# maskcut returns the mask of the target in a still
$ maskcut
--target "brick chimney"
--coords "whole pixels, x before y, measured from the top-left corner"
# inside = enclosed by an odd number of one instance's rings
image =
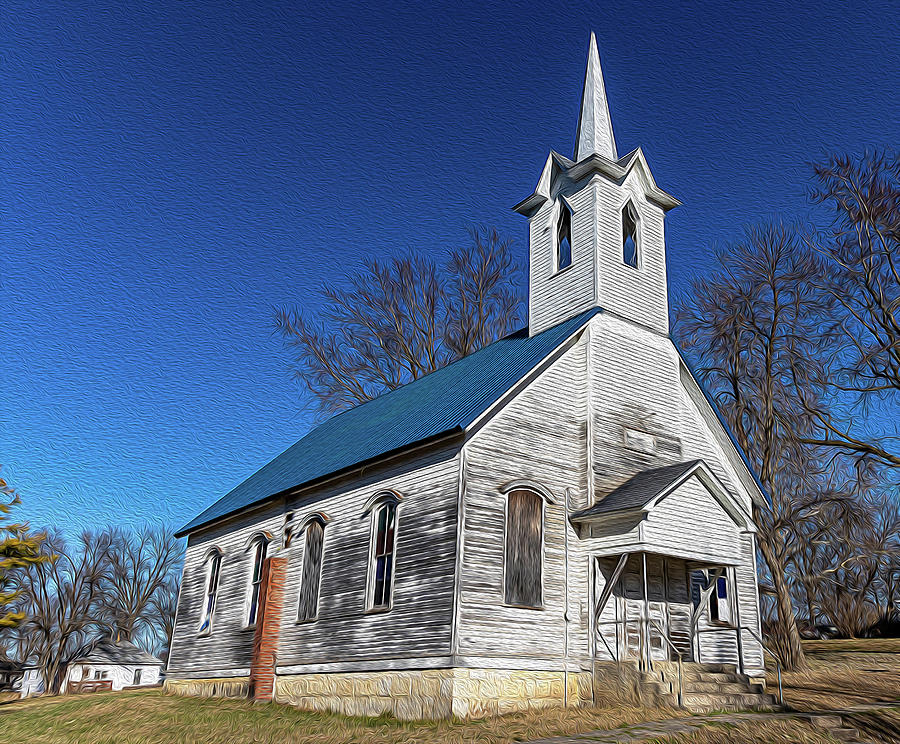
[[[272,701],[274,693],[276,659],[284,593],[287,560],[286,556],[273,555],[264,560],[260,585],[258,616],[255,630],[249,681],[249,697],[257,701]]]

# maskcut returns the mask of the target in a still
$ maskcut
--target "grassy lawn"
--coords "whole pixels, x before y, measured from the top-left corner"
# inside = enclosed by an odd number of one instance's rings
[[[88,744],[156,742],[176,744],[253,742],[259,744],[311,743],[332,744],[363,742],[370,744],[389,744],[437,742],[448,744],[475,742],[482,744],[503,744],[554,735],[573,734],[600,728],[618,727],[676,713],[638,708],[588,708],[533,711],[476,721],[402,722],[389,717],[359,718],[304,712],[283,705],[257,704],[241,700],[221,700],[174,697],[155,690],[28,700],[0,705],[1,741],[20,741],[36,744],[83,743]]]
[[[477,721],[400,722],[390,717],[360,718],[302,712],[289,707],[272,704],[261,705],[242,700],[215,700],[167,696],[159,690],[0,702],[0,741],[26,741],[30,744],[84,744],[156,742],[167,744],[205,742],[221,744],[228,742],[346,744],[353,742],[388,744],[439,742],[443,744],[498,744],[619,727],[677,715],[675,711],[630,707],[559,709],[519,713]],[[900,641],[816,641],[805,644],[810,664],[808,672],[784,675],[786,702],[796,710],[809,711],[843,708],[879,701],[897,702],[894,709],[853,713],[852,722],[868,739],[886,744],[900,744]],[[762,744],[770,742],[797,742],[801,744],[834,744],[827,733],[800,721],[762,721],[751,724],[717,725],[667,740],[679,744]],[[774,674],[769,678],[774,690]]]

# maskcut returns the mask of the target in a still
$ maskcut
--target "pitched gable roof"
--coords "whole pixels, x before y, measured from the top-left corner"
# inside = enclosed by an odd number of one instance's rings
[[[522,378],[601,310],[593,308],[530,338],[526,328],[428,375],[335,416],[317,427],[175,533],[179,536],[284,492],[440,436],[463,431]]]
[[[96,642],[90,650],[76,661],[98,664],[143,665],[162,666],[163,662],[158,658],[139,648],[129,641],[120,641],[116,642],[106,639]]]
[[[680,480],[700,463],[700,459],[641,471],[612,491],[597,503],[590,507],[571,515],[574,522],[613,512],[641,509]]]

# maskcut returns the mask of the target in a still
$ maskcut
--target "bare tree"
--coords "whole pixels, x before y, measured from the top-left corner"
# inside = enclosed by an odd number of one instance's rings
[[[799,442],[801,437],[813,437],[814,421],[803,401],[821,401],[820,390],[810,384],[802,399],[797,395],[795,369],[806,369],[806,380],[821,380],[820,367],[829,342],[830,301],[817,287],[821,266],[790,230],[781,225],[750,229],[745,240],[718,256],[718,271],[712,278],[695,280],[690,297],[681,304],[677,326],[686,350],[699,361],[700,374],[758,472],[771,502],[755,511],[760,532],[759,546],[772,582],[776,608],[775,639],[786,667],[799,669],[804,663],[788,573],[794,555],[796,527],[822,500],[822,469],[810,447]]]
[[[156,618],[156,601],[169,589],[173,571],[178,564],[182,547],[166,528],[145,526],[133,532],[115,528],[108,531],[109,548],[107,577],[101,601],[101,610],[110,622],[111,637],[115,640],[133,641],[140,631],[146,631],[149,636],[153,636],[155,631],[152,625]]]
[[[170,649],[174,630],[180,584],[180,578],[178,572],[173,572],[154,595],[150,603],[149,623],[153,630],[152,646],[149,650],[162,658],[167,659]]]
[[[834,390],[858,394],[859,401],[865,405],[878,398],[896,401],[900,391],[900,156],[874,153],[858,159],[836,156],[814,167],[816,183],[812,195],[813,201],[833,210],[833,222],[830,229],[814,233],[806,242],[824,259],[826,270],[823,285],[834,300],[841,331],[841,343],[826,381]],[[900,444],[896,440],[878,439],[853,432],[846,421],[840,421],[828,410],[807,401],[807,409],[816,422],[818,434],[805,440],[811,444],[822,444],[857,457],[877,459],[894,467],[900,466]]]
[[[68,545],[60,533],[50,533],[42,545],[42,551],[49,560],[30,566],[23,580],[23,609],[27,618],[22,627],[28,646],[25,653],[19,653],[20,659],[37,662],[41,669],[46,691],[51,694],[59,693],[68,662],[89,642],[101,632],[101,601],[107,576],[110,547],[110,534],[84,532],[75,547]]]
[[[311,323],[299,308],[282,308],[277,315],[277,328],[286,346],[294,352],[295,377],[304,384],[321,412],[332,413],[349,408],[425,375],[506,335],[519,320],[523,302],[509,240],[503,240],[495,230],[471,231],[471,246],[452,252],[446,267],[420,255],[410,255],[385,263],[372,259],[351,279],[349,289],[323,288],[325,306],[322,323]]]

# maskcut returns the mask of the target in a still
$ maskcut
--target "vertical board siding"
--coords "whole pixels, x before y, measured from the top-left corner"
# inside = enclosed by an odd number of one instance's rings
[[[458,653],[464,656],[503,657],[511,659],[532,657],[546,660],[549,668],[561,668],[567,640],[565,580],[569,575],[570,640],[580,645],[582,656],[587,654],[587,561],[577,552],[577,536],[566,518],[567,488],[583,498],[586,487],[586,455],[585,432],[586,410],[586,346],[583,337],[503,408],[465,446],[464,529],[460,578]],[[543,610],[505,607],[503,574],[506,495],[501,491],[507,483],[529,480],[552,492],[555,503],[544,502]],[[569,542],[569,567],[565,563],[567,531]]]
[[[312,512],[323,512],[330,519],[324,530],[323,558],[317,620],[297,623],[305,540],[296,538],[285,552],[289,555],[278,661],[279,669],[298,665],[345,664],[352,670],[354,661],[435,656],[449,656],[453,605],[458,486],[458,449],[444,449],[395,467],[363,482],[339,485],[317,492],[315,500],[307,499],[286,505],[298,523]],[[362,514],[369,499],[384,490],[392,490],[401,496],[397,509],[396,556],[391,610],[384,612],[365,612],[372,514]]]

